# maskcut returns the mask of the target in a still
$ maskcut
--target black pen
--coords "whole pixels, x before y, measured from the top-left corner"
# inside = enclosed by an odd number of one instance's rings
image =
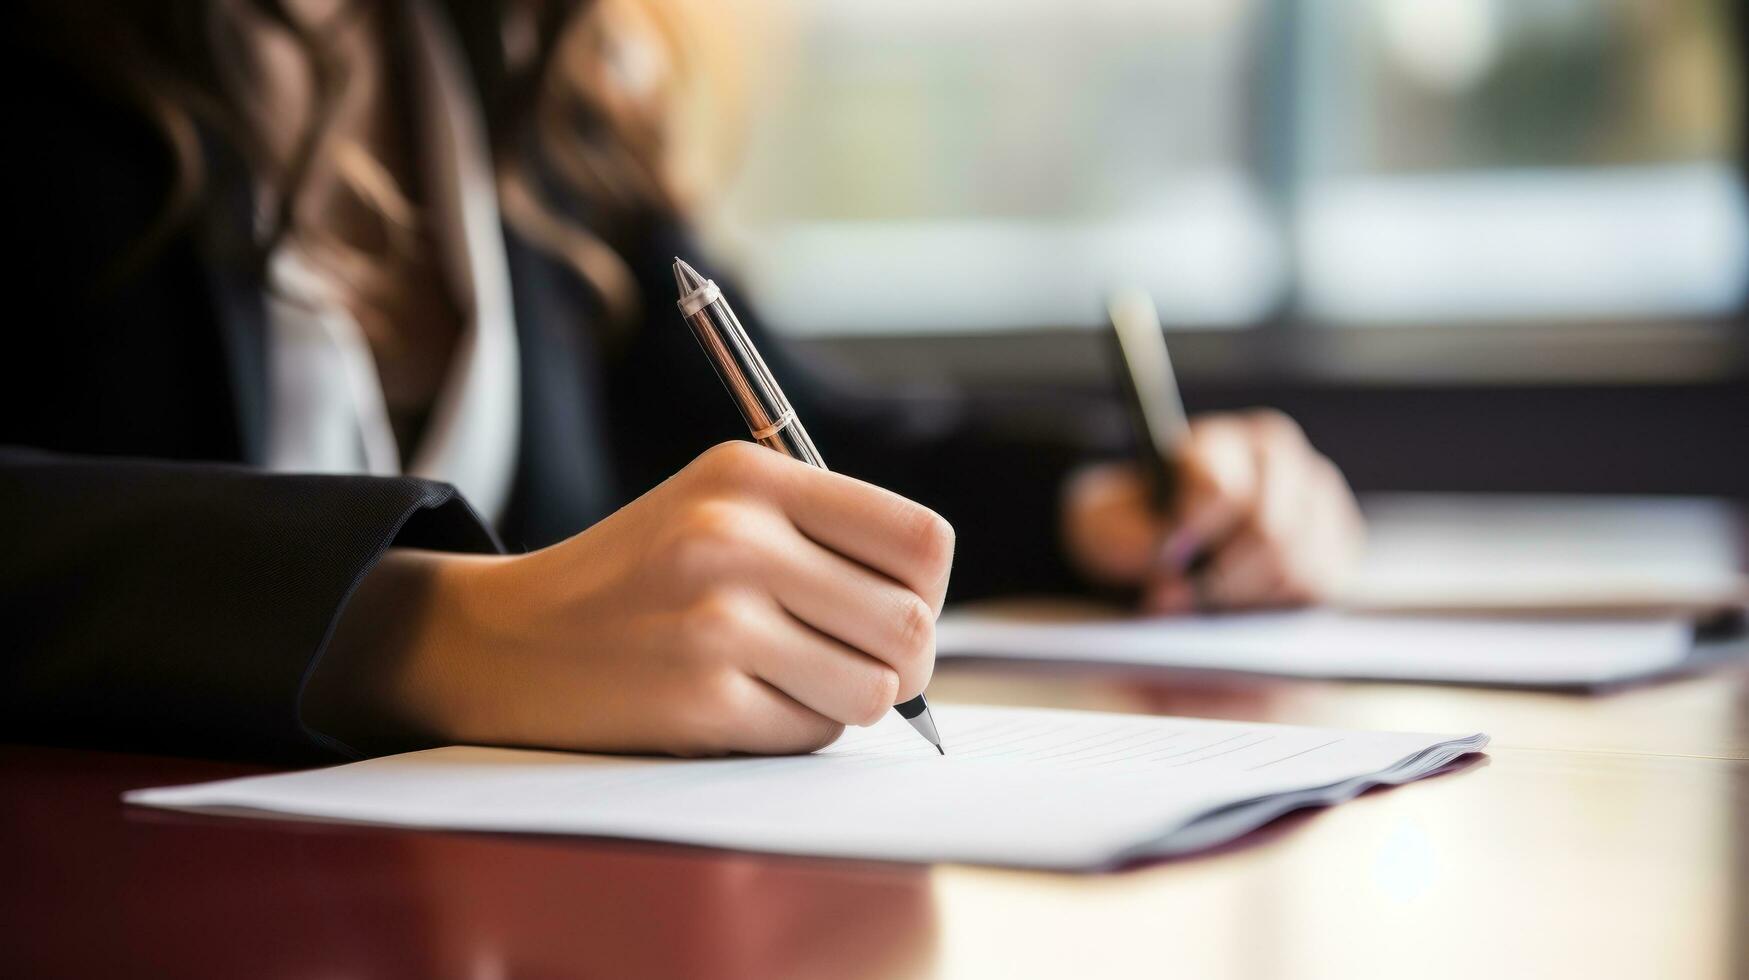
[[[743,415],[753,438],[764,446],[821,469],[829,469],[716,284],[700,275],[687,263],[676,256],[673,271],[679,293],[678,306],[692,332]],[[896,711],[943,755],[946,755],[926,700],[921,694],[895,707]]]

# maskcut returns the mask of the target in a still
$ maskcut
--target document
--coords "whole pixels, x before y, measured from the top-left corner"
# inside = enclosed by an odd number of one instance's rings
[[[1369,546],[1356,580],[1331,610],[1129,619],[1087,610],[1046,621],[987,610],[954,610],[938,623],[938,656],[1097,662],[1294,676],[1431,681],[1531,687],[1596,688],[1655,676],[1690,665],[1695,645],[1695,625],[1749,601],[1738,545],[1744,537],[1733,508],[1708,499],[1505,495],[1390,494],[1366,497]]]
[[[1599,687],[1668,672],[1682,665],[1693,646],[1694,627],[1685,620],[1673,618],[1639,620],[1527,619],[1366,615],[1328,609],[1150,618],[1099,618],[1060,622],[1028,621],[995,612],[949,612],[937,623],[938,658],[969,656],[1058,661],[1083,661],[1294,676],[1431,681],[1537,687]]]
[[[1704,616],[1724,609],[1741,608],[1749,598],[1739,546],[1745,538],[1732,505],[1710,499],[1509,495],[1388,494],[1367,496],[1363,502],[1369,529],[1366,557],[1340,604],[1348,608],[1375,611],[1478,612]]]
[[[948,754],[942,757],[894,714],[868,729],[851,729],[830,748],[808,756],[691,760],[598,756],[474,747],[449,747],[375,759],[332,768],[127,793],[127,802],[160,807],[355,821],[414,827],[618,837],[778,853],[916,862],[945,861],[1060,869],[1099,869],[1146,857],[1184,853],[1226,842],[1292,809],[1343,802],[1373,785],[1403,783],[1438,771],[1486,745],[1486,735],[1453,736],[1336,730],[1088,712],[937,704],[936,712]]]

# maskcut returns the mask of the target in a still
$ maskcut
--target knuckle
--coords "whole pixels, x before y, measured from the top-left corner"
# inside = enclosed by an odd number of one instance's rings
[[[695,462],[716,482],[742,483],[755,479],[774,454],[756,444],[740,440],[730,440],[716,445],[702,453]]]
[[[747,463],[750,455],[757,447],[743,440],[732,439],[714,445],[701,454],[700,459],[716,466],[736,467]]]
[[[720,644],[731,643],[749,636],[753,629],[754,613],[750,603],[740,595],[724,590],[711,590],[689,607],[685,615],[684,632],[691,642],[696,653],[719,649]]]
[[[1289,440],[1304,441],[1303,429],[1292,417],[1279,410],[1271,408],[1253,409],[1248,415],[1251,425],[1265,436],[1275,440]]]
[[[898,633],[898,647],[894,652],[901,662],[893,666],[904,667],[924,658],[933,651],[935,636],[935,615],[929,604],[915,594],[907,593],[901,603],[895,619],[895,627]]]
[[[955,545],[955,532],[951,524],[939,514],[925,507],[914,505],[904,520],[906,527],[906,537],[916,557],[930,572],[942,573],[951,563]]]
[[[900,678],[896,671],[886,668],[878,668],[871,672],[869,681],[859,695],[854,710],[853,723],[866,726],[878,722],[898,701]]]
[[[728,543],[739,543],[746,538],[746,532],[753,519],[753,515],[748,509],[726,500],[718,499],[706,499],[694,503],[689,507],[684,520],[680,522],[685,537],[712,540]]]
[[[697,676],[687,716],[687,725],[691,739],[703,745],[724,746],[731,745],[735,734],[740,728],[740,716],[742,708],[741,686],[735,672],[726,668],[702,671]]]
[[[932,673],[935,656],[935,617],[928,604],[913,596],[904,603],[904,610],[899,617],[900,642],[897,649],[891,654],[889,664],[896,673],[897,688],[890,696],[889,706],[909,699],[924,690]]]
[[[729,670],[697,670],[688,676],[685,685],[674,690],[669,697],[672,711],[663,747],[665,751],[685,757],[713,757],[727,754],[735,749],[737,734],[740,730],[738,715],[738,698],[733,689],[733,678]]]
[[[676,569],[681,575],[694,578],[711,577],[722,571],[725,565],[757,544],[757,536],[752,529],[757,517],[748,509],[717,498],[693,503],[674,525],[674,536],[671,540]]]
[[[701,676],[700,694],[703,705],[710,710],[712,716],[732,722],[740,710],[742,686],[740,677],[736,671],[725,666],[705,673]]]
[[[670,560],[672,570],[679,580],[689,582],[707,582],[716,577],[722,567],[727,550],[718,539],[697,534],[681,533],[672,540],[670,548]]]
[[[820,717],[801,726],[795,736],[793,744],[787,747],[796,754],[811,753],[826,748],[835,742],[844,732],[845,726],[825,717]]]

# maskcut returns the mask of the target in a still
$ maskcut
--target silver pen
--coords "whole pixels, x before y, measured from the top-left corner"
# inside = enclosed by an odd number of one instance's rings
[[[754,440],[771,449],[822,469],[829,469],[715,282],[704,278],[686,262],[676,256],[673,271],[679,293],[677,306],[744,418]],[[922,694],[894,707],[897,712],[942,754],[946,755],[926,700]]]
[[[1149,485],[1151,502],[1156,510],[1164,512],[1170,505],[1176,479],[1172,466],[1189,435],[1188,421],[1156,308],[1148,292],[1132,288],[1113,294],[1108,304],[1109,319],[1115,337],[1119,364],[1118,375],[1127,396],[1132,422],[1137,431],[1141,466]]]

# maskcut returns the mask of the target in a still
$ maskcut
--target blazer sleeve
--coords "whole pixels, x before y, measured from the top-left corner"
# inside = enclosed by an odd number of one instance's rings
[[[1050,433],[1017,427],[996,407],[954,391],[907,392],[874,387],[841,370],[810,362],[765,328],[754,307],[732,280],[714,271],[706,273],[718,282],[832,469],[876,483],[933,508],[954,524],[958,543],[950,595],[955,600],[1010,593],[1079,591],[1088,587],[1066,563],[1061,546],[1061,487],[1068,472],[1080,462],[1125,449],[1094,426],[1064,425]],[[641,328],[628,338],[608,383],[618,467],[633,488],[653,485],[716,441],[748,437],[740,417],[676,310],[671,268],[673,257],[700,254],[679,223],[651,221],[651,235],[627,249],[646,311]],[[1058,416],[1076,416],[1078,406],[1065,406]],[[1040,391],[1029,396],[1041,400],[1055,397]]]
[[[416,479],[270,474],[237,466],[62,456],[0,447],[0,667],[0,738],[160,751],[284,758],[348,752],[343,745],[307,728],[300,719],[300,696],[353,589],[391,544],[480,553],[499,550],[492,533],[450,486]]]

